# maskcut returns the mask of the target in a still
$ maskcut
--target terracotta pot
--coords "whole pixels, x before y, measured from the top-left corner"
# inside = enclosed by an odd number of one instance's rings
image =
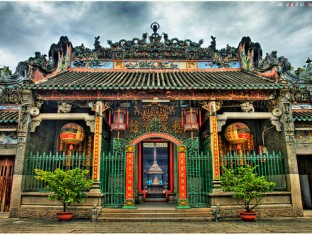
[[[72,219],[73,215],[73,213],[71,212],[57,212],[56,214],[59,222],[60,221],[70,221]]]
[[[242,211],[241,213],[240,211],[240,216],[244,222],[254,222],[256,218],[256,212],[252,211],[248,212],[246,211]]]

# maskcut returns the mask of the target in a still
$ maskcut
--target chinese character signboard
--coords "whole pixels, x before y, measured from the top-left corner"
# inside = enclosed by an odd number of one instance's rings
[[[180,145],[179,147],[178,145],[178,172],[179,190],[179,197],[178,208],[188,208],[187,192],[186,177],[186,172],[187,174],[186,167],[186,146],[184,146]]]
[[[134,198],[134,146],[130,145],[126,147],[126,199],[124,208],[137,208],[135,207]]]

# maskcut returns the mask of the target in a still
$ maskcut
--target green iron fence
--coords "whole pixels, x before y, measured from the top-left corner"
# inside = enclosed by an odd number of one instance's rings
[[[125,151],[126,141],[122,139],[114,139],[113,146],[114,144],[114,149],[113,153],[111,152],[106,153],[102,153],[101,160],[101,189],[104,195],[102,207],[120,207],[124,205],[125,193]]]
[[[287,190],[286,175],[285,158],[281,152],[276,153],[273,151],[272,153],[262,154],[257,154],[254,151],[252,154],[246,153],[248,154],[242,156],[235,153],[231,154],[229,152],[224,156],[220,156],[220,165],[225,167],[229,169],[234,169],[235,171],[239,167],[248,165],[253,166],[258,166],[256,169],[257,174],[261,176],[265,176],[268,181],[275,182],[276,184],[273,190],[278,191]],[[222,168],[221,171],[222,173]]]
[[[71,169],[78,168],[85,170],[85,169],[89,170],[89,178],[92,178],[92,168],[93,160],[91,156],[86,156],[83,154],[76,153],[72,154],[58,153],[44,153],[46,152],[40,153],[38,152],[35,154],[31,152],[26,155],[24,165],[22,190],[25,192],[47,191],[45,189],[45,183],[41,181],[36,180],[34,177],[35,174],[34,169],[38,168],[39,169],[50,171],[54,171],[55,169],[59,168],[63,170],[67,170]]]
[[[187,148],[187,192],[188,202],[189,206],[198,208],[203,207],[208,207],[209,205],[208,199],[208,195],[211,191],[212,187],[212,163],[211,158],[208,151],[199,153],[199,145],[198,138],[194,138],[185,141]]]

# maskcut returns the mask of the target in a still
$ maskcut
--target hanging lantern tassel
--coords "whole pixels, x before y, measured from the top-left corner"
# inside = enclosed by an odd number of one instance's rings
[[[241,144],[237,144],[236,149],[238,152],[239,160],[238,158],[239,163],[237,164],[242,165],[243,165],[243,160],[242,155],[243,157]]]
[[[74,144],[70,144],[69,149],[69,150],[73,151],[74,150],[73,145]]]
[[[126,112],[126,120],[127,118],[126,123],[126,127],[130,126],[129,125],[129,113],[127,109]]]
[[[182,125],[183,128],[184,126],[184,108],[181,113]]]
[[[193,124],[192,115],[193,117],[192,106],[190,109],[190,127],[192,131],[193,129]]]
[[[109,126],[111,126],[111,110],[109,110],[108,119]]]
[[[199,127],[203,126],[202,125],[202,119],[201,112],[200,110],[198,116],[199,114]]]
[[[120,133],[118,129],[117,135],[117,139],[121,138],[120,137]]]

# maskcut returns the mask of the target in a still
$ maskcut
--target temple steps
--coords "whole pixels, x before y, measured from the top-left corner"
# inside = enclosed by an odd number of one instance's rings
[[[175,205],[171,205],[169,206],[140,206],[142,205],[137,206],[137,209],[124,209],[120,208],[116,209],[108,208],[102,208],[97,221],[109,221],[113,222],[120,221],[126,222],[127,221],[133,221],[146,222],[157,221],[161,222],[170,221],[211,221],[212,217],[211,208],[201,208],[181,209],[177,209]],[[162,203],[154,203],[155,205]],[[151,202],[147,204],[152,204]]]
[[[9,218],[9,212],[0,212],[0,219],[2,219]]]

